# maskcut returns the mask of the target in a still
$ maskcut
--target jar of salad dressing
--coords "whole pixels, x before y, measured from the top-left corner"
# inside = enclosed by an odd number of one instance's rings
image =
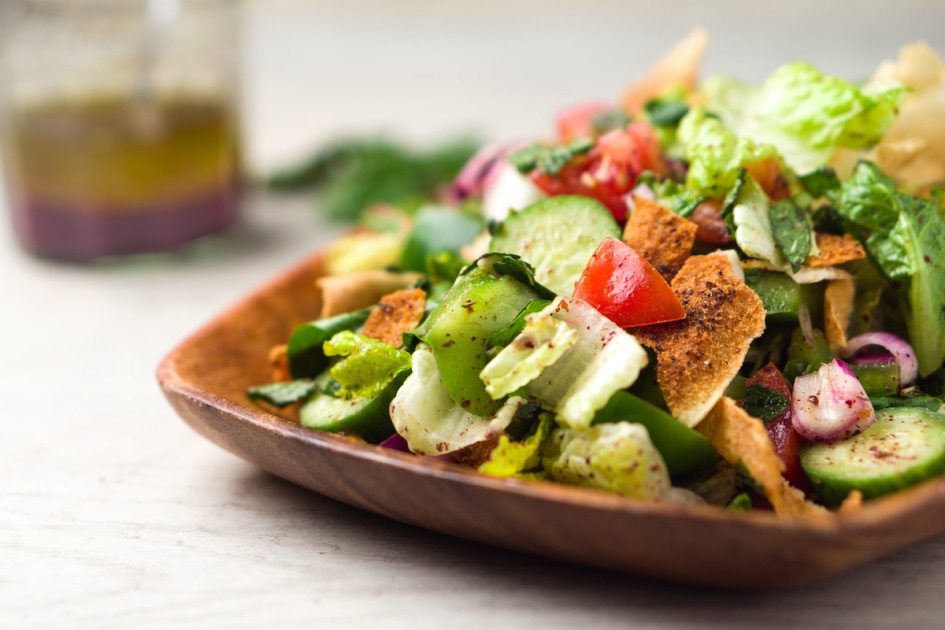
[[[237,4],[222,0],[26,0],[7,13],[0,80],[0,137],[9,203],[16,234],[25,248],[41,256],[83,262],[111,256],[174,250],[195,239],[223,231],[236,221],[240,184],[238,46],[239,17]]]

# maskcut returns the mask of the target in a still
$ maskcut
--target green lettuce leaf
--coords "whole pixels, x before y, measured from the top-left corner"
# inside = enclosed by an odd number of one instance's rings
[[[849,232],[862,241],[871,259],[886,277],[895,281],[895,292],[918,360],[920,374],[924,376],[936,371],[945,361],[945,215],[942,210],[941,192],[928,199],[897,192],[893,181],[871,163],[861,161],[850,180],[844,184],[837,211]]]
[[[903,94],[902,88],[893,88],[874,95],[868,94],[843,79],[825,74],[808,64],[801,62],[794,62],[781,67],[768,78],[755,99],[742,131],[757,141],[774,145],[789,165],[799,173],[807,173],[825,164],[837,148],[864,149],[872,147],[880,141],[896,117],[898,104]]]
[[[552,414],[542,413],[537,427],[534,432],[521,441],[512,441],[506,433],[500,436],[498,445],[493,449],[488,460],[479,467],[479,472],[488,475],[498,477],[511,477],[539,467],[541,462],[541,448],[554,425]]]
[[[666,497],[671,488],[670,476],[662,457],[653,445],[645,427],[637,423],[618,422],[597,425],[585,430],[557,429],[551,434],[542,463],[544,470],[555,480],[576,485],[600,488],[627,496],[648,499],[660,499]]]
[[[378,394],[401,372],[410,368],[410,353],[395,348],[386,343],[349,331],[344,331],[336,334],[324,344],[325,356],[341,356],[346,357],[330,368],[331,376],[342,385],[337,395],[346,398],[373,398]]]
[[[690,163],[686,179],[686,186],[709,198],[723,198],[737,182],[738,172],[742,165],[777,157],[777,152],[772,146],[755,142],[748,138],[738,136],[716,117],[707,115],[705,107],[693,107],[680,123],[677,134],[678,139],[685,148],[687,158]]]

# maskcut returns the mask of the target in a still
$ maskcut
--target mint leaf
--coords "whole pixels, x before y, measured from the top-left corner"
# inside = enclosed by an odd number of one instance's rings
[[[839,189],[842,184],[835,172],[831,167],[823,166],[807,174],[798,176],[798,180],[803,189],[813,197],[817,198],[825,196],[829,193]]]
[[[650,122],[656,126],[676,126],[689,111],[690,107],[684,102],[676,100],[656,99],[651,99],[644,105],[644,110]]]
[[[595,116],[591,121],[591,128],[593,133],[597,136],[603,135],[609,131],[622,128],[631,122],[630,117],[621,109],[613,109]]]
[[[809,256],[812,244],[812,229],[806,213],[803,208],[796,205],[789,200],[782,200],[775,203],[770,209],[769,214],[771,221],[773,235],[777,246],[788,261],[793,271],[797,272],[801,267],[805,259]]]
[[[755,417],[761,419],[765,424],[778,417],[790,408],[790,401],[782,393],[758,384],[753,384],[746,387],[743,405],[746,412]]]
[[[246,393],[250,399],[263,401],[280,408],[299,402],[307,398],[319,388],[315,379],[305,379],[298,379],[288,382],[280,382],[256,386],[248,388]]]
[[[548,146],[535,144],[515,152],[508,156],[509,161],[520,173],[525,174],[537,170],[544,174],[554,176],[574,157],[587,152],[594,145],[593,140],[586,138],[579,138],[564,146]]]

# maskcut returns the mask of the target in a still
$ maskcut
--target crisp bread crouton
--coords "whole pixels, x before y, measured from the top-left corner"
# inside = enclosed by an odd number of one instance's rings
[[[794,517],[829,514],[825,509],[806,500],[802,492],[788,484],[782,477],[784,465],[774,448],[762,421],[750,415],[733,400],[723,396],[713,408],[705,419],[697,426],[697,430],[711,442],[723,459],[737,467],[741,467],[760,488],[778,515]]]
[[[635,197],[633,209],[624,230],[623,237],[624,242],[645,258],[669,283],[691,254],[692,248],[698,228],[696,224],[676,214],[653,201],[640,197]]]
[[[369,307],[375,304],[384,296],[394,291],[405,288],[420,278],[421,274],[409,273],[397,273],[379,270],[370,270],[341,275],[323,276],[315,282],[322,293],[322,304],[321,317],[325,318]]]
[[[832,353],[841,356],[847,345],[847,332],[854,305],[855,287],[853,279],[840,279],[828,283],[824,295],[824,332],[826,341]]]
[[[728,255],[717,253],[690,257],[670,284],[686,310],[686,318],[680,321],[650,326],[638,330],[636,336],[640,342],[655,349],[657,356],[657,379],[671,414],[691,428],[699,423],[714,406],[740,368],[752,340],[761,335],[765,327],[765,310],[759,296],[734,272]]]
[[[700,70],[702,58],[709,41],[708,32],[698,28],[677,44],[659,60],[646,77],[632,85],[623,96],[622,103],[626,112],[632,116],[637,115],[642,112],[646,102],[664,93],[668,88],[680,86],[692,89],[696,87]]]
[[[367,318],[362,332],[364,336],[382,341],[396,348],[403,346],[402,337],[404,333],[414,330],[423,318],[426,302],[426,293],[421,289],[407,289],[397,291],[381,298],[377,306]]]
[[[860,242],[848,234],[840,235],[820,233],[815,233],[816,243],[819,251],[817,255],[808,257],[804,262],[805,267],[829,267],[855,260],[865,258],[865,251]]]

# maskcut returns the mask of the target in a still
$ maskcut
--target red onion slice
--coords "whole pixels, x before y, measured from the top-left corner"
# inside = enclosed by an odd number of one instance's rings
[[[898,365],[901,385],[907,385],[915,381],[918,375],[918,365],[914,350],[908,342],[890,333],[879,331],[863,333],[849,340],[843,357],[851,359],[853,363],[858,363],[855,355],[861,350],[870,346],[878,346],[890,353]]]
[[[792,420],[794,428],[806,439],[821,442],[830,442],[847,438],[863,431],[875,422],[874,409],[864,389],[850,367],[840,359],[835,359],[820,368],[817,372],[795,378],[792,394]]]
[[[504,162],[504,158],[508,154],[510,147],[505,144],[489,144],[479,149],[467,162],[460,171],[447,193],[447,202],[458,203],[468,198],[480,196],[485,188],[490,184],[497,174],[496,167]]]

